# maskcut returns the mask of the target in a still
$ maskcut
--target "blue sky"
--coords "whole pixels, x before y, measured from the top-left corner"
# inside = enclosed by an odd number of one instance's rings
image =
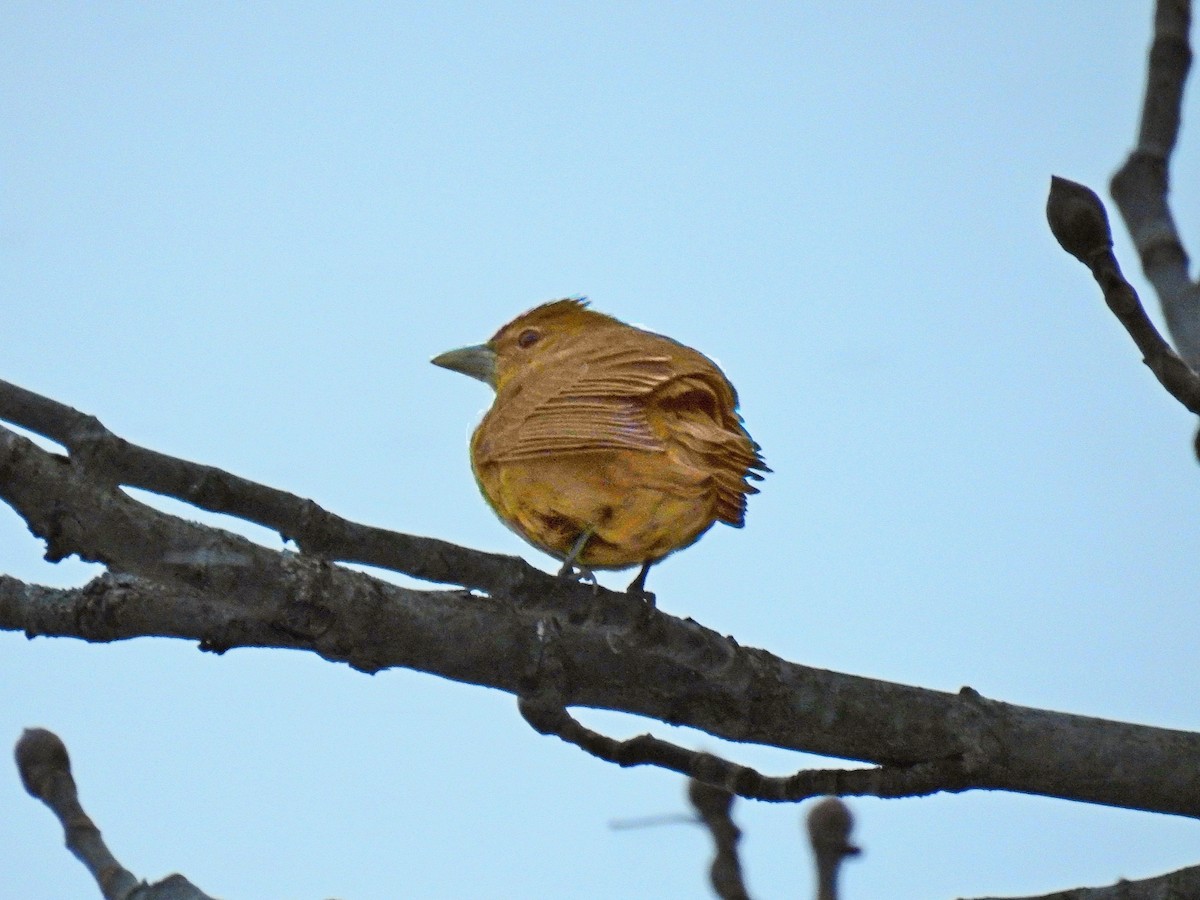
[[[427,364],[438,351],[483,340],[515,314],[546,299],[586,293],[598,309],[678,338],[717,359],[740,390],[746,422],[775,471],[751,501],[745,530],[719,528],[651,573],[661,607],[798,662],[949,691],[966,684],[1007,702],[1193,730],[1199,727],[1195,585],[1200,480],[1189,447],[1194,422],[1152,379],[1085,273],[1049,236],[1042,208],[1052,172],[1104,189],[1135,136],[1151,22],[1150,2],[973,3],[815,4],[11,4],[0,11],[0,258],[6,378],[98,416],[123,438],[308,496],[348,518],[553,564],[499,525],[479,496],[467,466],[466,439],[490,398],[485,387]],[[610,820],[683,810],[683,783],[668,772],[616,770],[525,726],[510,696],[400,670],[368,677],[299,653],[242,650],[214,658],[181,641],[143,640],[105,647],[0,634],[0,738],[42,724],[67,740],[86,804],[124,864],[147,879],[180,870],[214,896],[314,898],[705,897],[709,841],[696,827],[613,833]],[[1030,797],[977,793],[917,800],[851,800],[865,854],[846,873],[848,897],[915,898],[1027,894],[1151,875],[1196,862],[1196,822]],[[0,778],[0,895],[37,899],[94,895],[48,812],[23,794],[14,771]],[[750,889],[762,898],[804,895],[811,875],[797,807],[739,804]],[[646,730],[780,773],[829,761],[743,746],[623,716],[581,711],[580,718],[619,737]],[[51,567],[13,513],[0,508],[0,570],[41,584],[81,584],[94,570],[74,561]],[[1188,102],[1174,208],[1195,248],[1200,157]],[[1117,225],[1118,253],[1132,276],[1137,260]],[[276,547],[272,534],[220,521]]]

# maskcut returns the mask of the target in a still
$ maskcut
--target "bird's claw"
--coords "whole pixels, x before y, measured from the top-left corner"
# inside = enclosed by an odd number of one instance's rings
[[[589,568],[568,562],[563,565],[557,576],[559,582],[590,583],[594,593],[598,592],[599,586],[595,573]]]
[[[656,594],[643,588],[636,588],[632,584],[626,591],[626,595],[630,597],[644,602],[649,609],[656,609]]]

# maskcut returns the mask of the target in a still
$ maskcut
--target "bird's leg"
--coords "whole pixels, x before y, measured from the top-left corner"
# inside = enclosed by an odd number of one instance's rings
[[[566,580],[572,578],[582,581],[589,581],[595,586],[599,586],[594,574],[590,569],[576,562],[581,554],[587,542],[594,533],[594,529],[590,527],[585,529],[579,536],[568,553],[558,574],[559,580]],[[577,567],[580,574],[574,573]]]
[[[594,533],[594,529],[589,527],[584,529],[580,534],[564,559],[564,563],[559,573],[559,578],[564,577],[571,573],[575,566],[576,561],[582,553],[587,542]]]
[[[655,560],[649,560],[644,562],[638,574],[628,587],[626,593],[632,595],[640,597],[648,602],[652,608],[655,604],[655,595],[651,592],[645,591],[645,584],[648,573]]]

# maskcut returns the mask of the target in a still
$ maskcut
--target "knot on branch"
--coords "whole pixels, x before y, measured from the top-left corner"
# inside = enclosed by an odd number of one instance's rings
[[[996,763],[1004,754],[1004,746],[1000,736],[1004,731],[1000,721],[1000,704],[990,701],[973,688],[964,685],[958,693],[963,702],[952,714],[959,724],[958,732],[961,736],[961,776],[967,777],[985,770],[988,766]]]

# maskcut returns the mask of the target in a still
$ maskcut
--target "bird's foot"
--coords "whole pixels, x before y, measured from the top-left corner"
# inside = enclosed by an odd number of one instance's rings
[[[599,588],[598,582],[594,572],[589,568],[566,562],[559,570],[557,577],[560,582],[591,583],[594,593],[598,592]]]
[[[628,587],[626,591],[627,595],[640,599],[644,602],[653,610],[656,605],[656,595],[652,592],[645,590],[645,584],[648,573],[653,561],[648,561],[643,564],[638,574]]]
[[[628,597],[642,601],[651,610],[656,609],[656,594],[643,588],[635,588],[632,584],[625,592]]]
[[[656,601],[656,593],[648,591],[642,591],[641,598],[644,602],[649,610],[657,610]]]

